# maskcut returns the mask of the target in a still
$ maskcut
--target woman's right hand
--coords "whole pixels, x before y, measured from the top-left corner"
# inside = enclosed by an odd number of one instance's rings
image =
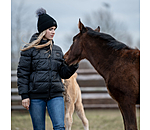
[[[29,110],[30,100],[29,98],[25,98],[27,99],[23,99],[22,102],[22,106],[28,110]]]

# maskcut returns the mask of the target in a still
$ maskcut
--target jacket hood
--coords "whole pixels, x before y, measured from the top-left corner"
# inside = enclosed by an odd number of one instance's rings
[[[34,42],[32,41],[36,40],[39,35],[39,33],[36,33],[32,35],[30,40],[29,43]]]

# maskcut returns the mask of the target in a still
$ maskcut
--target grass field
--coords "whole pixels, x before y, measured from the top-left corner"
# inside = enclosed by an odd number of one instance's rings
[[[123,121],[121,114],[119,110],[85,110],[85,113],[88,120],[89,120],[90,130],[124,130]],[[32,124],[29,113],[27,112],[23,113],[19,112],[13,112],[12,110],[11,117],[11,130],[33,130],[32,125]],[[84,130],[82,124],[81,120],[80,120],[76,114],[74,114],[73,117],[73,121],[72,130]],[[46,130],[53,130],[52,128],[52,124],[49,118],[48,113],[46,116]],[[137,116],[138,130],[140,130],[140,112],[141,111],[137,110]]]

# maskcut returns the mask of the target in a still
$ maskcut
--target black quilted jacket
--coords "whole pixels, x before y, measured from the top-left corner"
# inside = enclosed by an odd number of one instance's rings
[[[18,79],[17,81],[19,93],[22,97],[22,99],[29,98],[34,99],[38,99],[45,98],[50,99],[58,96],[62,96],[62,92],[64,92],[64,87],[62,83],[61,78],[66,79],[71,77],[77,69],[78,68],[78,64],[73,66],[67,66],[64,61],[63,56],[63,54],[61,48],[53,44],[52,51],[53,52],[47,51],[49,50],[49,46],[45,47],[41,49],[32,48],[21,52],[21,55],[17,71],[17,75]],[[38,34],[34,34],[31,39],[30,42],[31,42],[37,38]],[[48,41],[41,40],[40,44],[44,44]],[[50,52],[51,54],[50,58],[49,56]]]

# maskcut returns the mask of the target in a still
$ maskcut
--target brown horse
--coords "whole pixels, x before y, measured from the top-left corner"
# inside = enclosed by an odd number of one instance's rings
[[[79,23],[78,26],[80,31],[73,39],[73,43],[68,51],[64,56],[66,63],[70,65],[78,63],[81,60],[85,58],[90,61],[90,62],[97,71],[105,80],[106,85],[109,93],[112,98],[117,101],[119,107],[123,117],[125,130],[137,130],[136,113],[136,104],[140,104],[140,89],[139,85],[140,79],[140,71],[139,73],[140,66],[139,61],[140,63],[140,51],[137,49],[133,49],[122,43],[118,41],[114,38],[108,34],[100,33],[100,27],[94,30],[88,27],[84,27],[84,26],[79,19]]]

